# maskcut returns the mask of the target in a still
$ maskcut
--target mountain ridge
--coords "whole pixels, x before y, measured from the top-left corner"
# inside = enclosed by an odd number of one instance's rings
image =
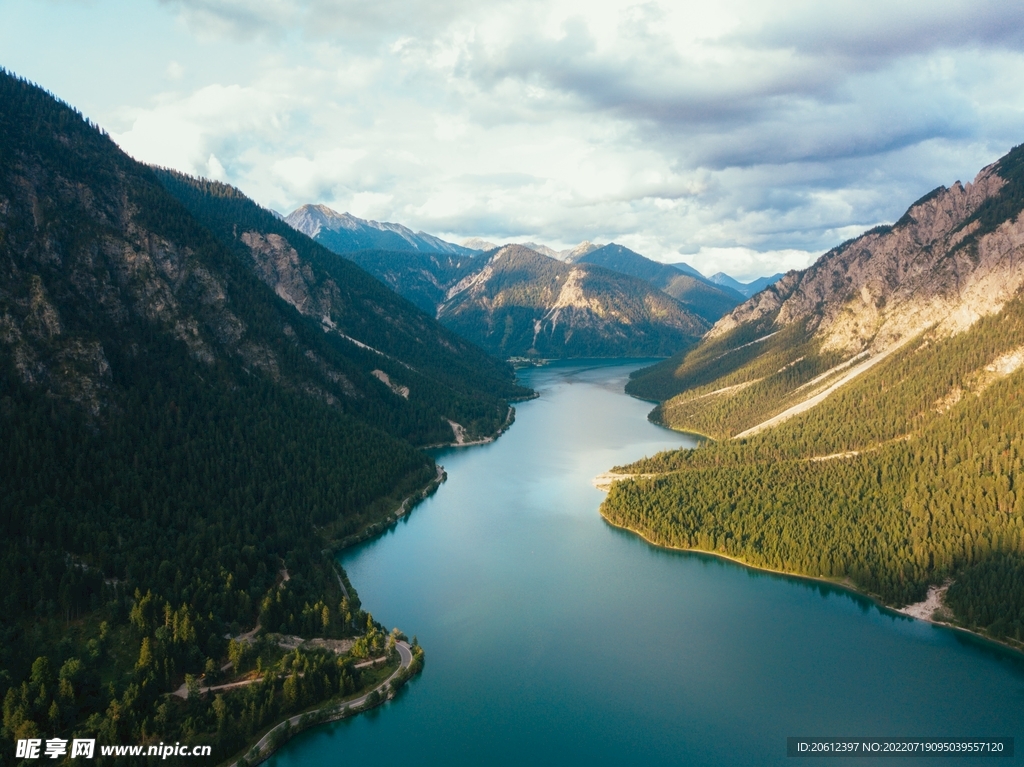
[[[718,272],[707,279],[716,284],[730,289],[738,293],[744,297],[749,298],[780,279],[785,275],[782,273],[776,273],[770,276],[758,278],[748,283],[743,283],[723,272]]]
[[[686,305],[633,276],[581,262],[569,264],[520,245],[511,245],[472,257],[387,251],[362,251],[340,255],[354,261],[457,333],[498,356],[560,358],[570,356],[664,356],[689,345],[710,326],[710,322]],[[588,337],[557,334],[566,345],[564,349],[553,343],[549,332],[565,320]],[[495,265],[511,253],[519,267],[514,275]],[[563,288],[573,294],[579,306],[571,306],[568,298],[559,303]],[[600,326],[609,334],[603,346],[594,334]],[[507,323],[501,339],[496,337],[493,322]],[[540,338],[542,350],[532,343]],[[562,281],[557,288],[551,280]]]
[[[361,219],[348,213],[339,213],[323,204],[306,204],[284,217],[284,221],[298,231],[340,253],[371,249],[402,250],[460,255],[471,255],[476,251],[446,241],[424,232],[415,232],[400,224]]]
[[[948,589],[945,600],[916,606],[925,618],[951,624],[1024,648],[1024,497],[1018,487],[1024,447],[1024,145],[981,170],[972,183],[937,188],[920,199],[892,226],[876,227],[826,253],[808,269],[790,273],[724,316],[694,349],[636,374],[627,389],[661,402],[651,416],[667,425],[717,439],[695,450],[667,452],[612,471],[629,477],[613,485],[601,511],[608,521],[663,545],[725,554],[753,566],[844,581],[894,607],[924,600],[928,588]]]
[[[703,279],[686,273],[675,266],[654,261],[616,243],[610,243],[578,257],[574,263],[590,263],[643,279],[679,301],[691,311],[712,323],[744,300],[744,296],[728,288],[720,288]]]
[[[498,250],[481,266],[450,287],[438,311],[439,320],[466,337],[503,356],[574,357],[603,356],[659,356],[695,342],[709,324],[643,280],[587,264],[568,264],[514,244]]]
[[[1020,223],[1007,220],[1000,230],[989,220],[982,231],[981,215],[996,207],[1018,213],[1022,191],[1021,151],[1019,147],[999,161],[980,171],[973,184],[937,188],[912,205],[898,223],[890,227],[878,227],[827,252],[806,270],[791,272],[718,320],[704,341],[707,354],[721,355],[745,349],[728,368],[737,383],[744,377],[738,370],[755,352],[745,345],[772,334],[781,334],[765,342],[763,348],[779,354],[779,368],[800,358],[801,384],[858,354],[877,355],[933,326],[946,333],[961,331],[985,315],[999,310],[1024,283],[1024,270],[1014,255],[1023,235]],[[656,371],[640,374],[631,384],[631,390],[652,399],[669,400],[674,386],[680,392],[690,379],[679,371],[677,359]],[[1008,168],[1012,181],[1001,178],[998,170]]]

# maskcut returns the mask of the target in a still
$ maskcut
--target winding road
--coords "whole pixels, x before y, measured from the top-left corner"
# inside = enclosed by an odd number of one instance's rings
[[[289,726],[293,728],[298,725],[303,716],[322,711],[327,711],[327,716],[322,722],[330,721],[340,717],[345,708],[355,710],[363,707],[372,693],[383,694],[390,683],[394,680],[396,676],[411,665],[413,657],[412,649],[406,641],[397,641],[396,645],[400,658],[399,668],[383,682],[371,691],[358,698],[313,711],[293,716],[286,720]],[[271,751],[265,751],[275,733],[283,727],[286,722],[281,722],[269,731],[258,741],[254,748],[259,753],[250,764],[261,761],[269,756]],[[251,748],[246,754],[247,759],[252,752]],[[230,766],[237,767],[237,761]]]

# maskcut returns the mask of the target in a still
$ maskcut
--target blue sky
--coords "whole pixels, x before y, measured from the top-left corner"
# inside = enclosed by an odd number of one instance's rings
[[[262,204],[286,213],[305,202],[323,203],[358,216],[401,223],[455,240],[477,236],[497,242],[534,240],[559,248],[584,240],[615,241],[662,261],[685,260],[708,274],[723,270],[741,278],[804,266],[830,247],[876,224],[898,219],[909,203],[938,185],[968,180],[1024,138],[1024,4],[1005,2],[751,2],[634,2],[406,0],[0,0],[0,65],[42,85],[105,127],[136,158],[233,183]]]

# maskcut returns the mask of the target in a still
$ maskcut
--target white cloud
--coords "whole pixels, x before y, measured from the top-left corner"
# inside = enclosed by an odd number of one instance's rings
[[[126,110],[121,119],[132,126],[122,133],[112,133],[112,137],[128,153],[146,162],[174,168],[192,174],[209,175],[216,170],[210,167],[214,149],[232,165],[253,141],[274,139],[287,123],[286,98],[252,87],[210,85],[184,96],[166,95],[152,108],[134,108]],[[224,167],[219,160],[216,165],[223,173]]]
[[[310,201],[451,236],[535,240],[563,248],[585,239],[619,242],[660,260],[687,259],[703,271],[724,269],[744,278],[806,265],[810,258],[862,229],[897,218],[911,201],[937,184],[966,179],[1021,139],[1024,92],[1006,85],[1024,78],[1024,8],[1007,2],[852,3],[821,4],[792,0],[767,5],[746,0],[699,3],[563,0],[480,3],[382,0],[374,4],[312,0],[162,0],[199,39],[228,38],[241,62],[230,74],[191,58],[179,92],[154,94],[152,104],[130,104],[117,117],[127,128],[114,138],[138,158],[194,173],[222,175],[264,204],[284,211]]]
[[[223,166],[212,152],[206,162],[207,173],[205,175],[214,180],[223,181],[227,178],[227,174]]]
[[[723,272],[741,281],[749,281],[761,276],[769,276],[775,273],[784,273],[792,269],[807,268],[821,253],[803,251],[791,249],[781,250],[757,251],[749,248],[733,247],[731,248],[701,248],[697,253],[683,254],[670,262],[682,261],[695,268],[706,276],[711,276],[719,272]]]

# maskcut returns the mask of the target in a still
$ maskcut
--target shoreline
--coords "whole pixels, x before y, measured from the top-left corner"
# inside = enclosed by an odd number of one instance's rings
[[[409,514],[417,505],[435,492],[447,479],[447,474],[442,464],[435,464],[436,472],[434,477],[402,500],[400,504],[393,510],[388,512],[376,520],[368,523],[361,529],[343,538],[334,541],[329,544],[330,555],[335,556],[343,550],[372,539],[386,532],[401,519]]]
[[[416,657],[412,646],[403,640],[395,643],[400,659],[398,668],[382,682],[371,690],[352,700],[331,703],[290,716],[272,726],[241,757],[230,763],[229,767],[239,767],[243,760],[251,767],[266,761],[296,735],[320,725],[352,717],[380,706],[396,697],[398,690],[422,669],[422,654],[419,666],[406,677],[398,688],[391,686],[392,682],[407,670],[413,667]],[[276,739],[273,735],[283,728],[283,738],[278,742],[270,742]],[[377,693],[379,697],[376,703],[369,704],[368,700],[373,693]],[[249,755],[256,749],[255,761],[249,761]]]
[[[666,423],[661,418],[652,418],[652,416],[659,407],[664,403],[660,401],[647,399],[627,392],[627,396],[639,401],[648,403],[652,403],[656,405],[647,415],[647,420],[654,425],[676,433],[687,434],[705,440],[712,442],[723,441],[719,439],[692,429],[678,429]],[[684,449],[695,449],[693,448],[681,448]]]
[[[904,612],[900,609],[887,604],[878,596],[855,585],[848,579],[831,579],[824,577],[790,572],[754,565],[732,556],[719,552],[673,546],[654,541],[638,530],[612,522],[604,513],[599,512],[603,521],[611,527],[633,534],[649,545],[665,550],[709,556],[724,560],[748,569],[791,578],[823,583],[866,598],[881,610],[911,620],[919,620],[940,627],[964,633],[1020,655],[1024,655],[1024,646],[1018,646],[965,627],[929,618],[921,617]]]
[[[495,433],[490,436],[478,440],[468,441],[455,441],[447,443],[442,443],[424,446],[418,449],[425,450],[429,450],[456,447],[468,447],[493,443],[511,427],[515,421],[515,406],[509,405],[507,414],[505,420]],[[539,393],[535,392],[531,396],[519,398],[511,401],[519,402],[528,401],[540,397]],[[455,422],[449,421],[452,425],[454,433],[457,425],[461,429],[462,427]]]
[[[385,680],[372,690],[353,700],[327,704],[289,717],[273,725],[238,759],[230,763],[221,763],[233,767],[239,767],[243,760],[252,767],[265,761],[294,736],[308,729],[359,714],[384,704],[393,698],[397,691],[393,687],[373,705],[365,705],[370,693],[385,690],[402,672],[410,667],[415,659],[410,645],[403,640],[395,644],[399,648],[400,660],[398,668]],[[382,519],[369,523],[356,533],[334,542],[329,551],[337,564],[337,556],[342,550],[382,535],[394,526],[400,519],[409,514],[418,503],[434,493],[447,478],[443,465],[435,463],[436,471],[435,476],[425,484],[404,498],[395,510],[387,513]],[[284,738],[281,742],[270,745],[267,738],[288,724]],[[335,574],[342,592],[348,597],[348,592],[341,574],[335,569]],[[255,761],[247,761],[253,747],[260,749]],[[422,670],[422,660],[419,667],[403,680],[403,684]],[[408,663],[405,658],[407,652],[411,654]],[[319,714],[324,714],[323,718],[314,718]]]

